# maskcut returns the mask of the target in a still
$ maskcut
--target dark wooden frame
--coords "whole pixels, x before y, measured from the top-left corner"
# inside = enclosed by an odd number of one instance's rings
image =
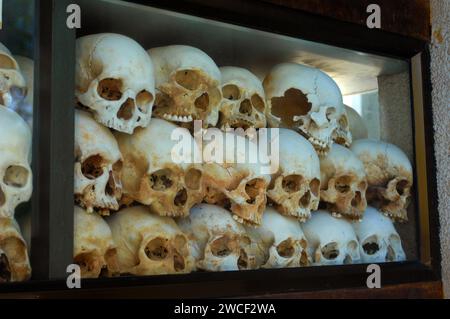
[[[82,292],[68,291],[65,282],[65,266],[71,263],[73,223],[73,104],[72,93],[74,89],[74,58],[75,32],[66,28],[66,6],[74,1],[62,0],[37,0],[37,23],[38,33],[36,83],[35,97],[37,112],[34,134],[35,143],[34,154],[35,182],[33,221],[32,260],[34,269],[33,280],[26,283],[0,285],[0,293],[35,295],[61,296],[57,292],[65,291],[64,296],[80,296]],[[432,114],[423,110],[431,110],[430,60],[426,42],[412,38],[372,29],[254,0],[209,0],[141,1],[134,2],[263,30],[347,48],[407,60],[411,65],[417,174],[415,183],[419,182],[420,227],[419,231],[420,260],[397,263],[381,264],[383,286],[422,282],[435,282],[440,280],[439,218],[437,208],[436,176]],[[195,273],[186,275],[142,277],[125,277],[82,281],[83,293],[115,296],[158,297],[225,297],[258,295],[366,287],[366,265],[347,265],[345,266],[315,267],[299,269],[279,269],[221,273]]]

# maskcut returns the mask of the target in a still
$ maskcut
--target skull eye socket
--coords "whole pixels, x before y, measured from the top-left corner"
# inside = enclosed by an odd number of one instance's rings
[[[16,62],[10,57],[6,55],[0,54],[0,68],[5,69],[16,69],[17,67]]]
[[[300,266],[303,266],[304,267],[309,265],[308,255],[307,255],[306,251],[303,250],[301,253],[300,258]]]
[[[133,116],[135,108],[135,104],[133,100],[130,98],[128,98],[121,106],[117,114],[117,116],[119,119],[126,120],[130,120]]]
[[[173,264],[175,271],[179,272],[185,269],[185,261],[183,257],[177,252],[175,252],[173,258]]]
[[[225,236],[223,236],[219,238],[214,240],[210,245],[211,252],[214,256],[219,257],[225,257],[231,254],[232,250],[231,243],[229,238]]]
[[[6,198],[4,193],[1,188],[0,186],[0,207],[4,205],[6,202]]]
[[[333,116],[336,112],[336,109],[333,107],[329,107],[328,109],[327,107],[326,113],[326,117],[328,121],[331,121]]]
[[[244,249],[240,249],[240,255],[237,262],[239,271],[240,270],[244,270],[248,268],[248,256],[245,250]]]
[[[250,100],[246,99],[245,100],[241,102],[240,106],[239,111],[241,114],[244,114],[248,116],[251,116],[252,112],[252,106],[250,102]]]
[[[286,258],[291,258],[294,254],[295,250],[293,246],[292,240],[290,238],[283,241],[279,244],[278,244],[276,248],[277,252],[281,257]]]
[[[363,191],[367,189],[367,182],[363,181],[359,183],[358,188],[358,189],[363,190]]]
[[[103,158],[99,155],[94,155],[89,157],[83,162],[81,166],[82,175],[91,180],[92,180],[96,179],[103,175],[103,167],[102,169]]]
[[[158,261],[163,260],[167,257],[169,253],[168,240],[164,238],[159,237],[151,240],[146,246],[144,251],[148,258],[154,261]]]
[[[185,205],[187,201],[187,192],[185,188],[184,188],[180,190],[179,190],[177,194],[174,199],[174,204],[179,207],[181,207]]]
[[[188,170],[185,176],[185,182],[187,187],[192,190],[197,190],[200,188],[201,184],[202,173],[200,170],[191,168],[193,169],[191,169]]]
[[[222,88],[222,93],[224,98],[230,100],[234,101],[240,99],[241,95],[239,88],[236,85],[230,84],[226,85]]]
[[[404,194],[409,184],[407,180],[402,180],[398,182],[396,186],[396,190],[397,192],[400,196]]]
[[[25,186],[27,184],[29,176],[29,171],[25,168],[21,166],[13,165],[14,166],[9,166],[6,171],[4,178],[4,183],[9,186],[17,188],[21,188]]]
[[[10,282],[11,280],[11,270],[7,256],[4,254],[0,254],[0,283],[5,282]]]
[[[107,78],[100,81],[98,86],[97,89],[98,95],[102,97],[104,99],[110,101],[116,101],[121,99],[122,97],[122,89],[123,85],[122,80],[118,79],[111,78]]]
[[[335,185],[336,190],[340,193],[344,194],[349,192],[350,190],[351,177],[349,176],[342,176],[338,178],[337,179]]]
[[[317,197],[319,196],[320,184],[320,180],[316,178],[315,178],[309,183],[310,190],[315,197]]]
[[[136,104],[138,108],[141,113],[147,114],[149,110],[149,107],[153,100],[153,95],[149,92],[145,90],[142,90],[136,97]]]
[[[256,201],[257,196],[260,195],[260,190],[264,188],[266,182],[262,179],[254,179],[250,181],[245,185],[245,191],[249,198],[247,201],[248,204],[254,204]]]
[[[323,257],[328,260],[332,260],[336,259],[339,255],[340,251],[339,253],[338,245],[336,242],[332,242],[327,244],[321,248],[321,252]]]
[[[206,111],[209,105],[209,97],[208,93],[204,93],[196,99],[194,103],[195,107],[202,110],[202,111]]]
[[[202,77],[199,73],[198,71],[192,70],[181,70],[176,73],[175,77],[175,81],[181,86],[188,90],[197,90],[200,86],[202,81]]]
[[[348,121],[346,116],[344,115],[345,116],[341,116],[339,120],[339,123],[340,127],[345,128],[349,127],[348,126]]]
[[[310,112],[312,105],[308,101],[307,96],[299,90],[294,88],[290,88],[285,92],[283,97],[275,97],[271,99],[272,111],[273,115],[280,118],[283,125],[291,128],[294,124],[293,118],[296,116],[302,116],[307,114]]]
[[[289,193],[299,192],[303,178],[301,175],[290,175],[285,177],[284,177],[282,181],[282,186],[283,190]]]
[[[373,255],[379,251],[380,247],[379,248],[377,237],[374,235],[365,239],[363,243],[362,242],[362,247],[364,251],[367,255]]]
[[[255,108],[257,110],[260,112],[264,112],[265,110],[265,104],[263,100],[259,95],[255,94],[251,97],[251,102],[252,104]]]
[[[152,189],[156,191],[163,191],[171,187],[172,187],[173,183],[171,176],[172,172],[168,169],[163,169],[155,172],[151,174],[149,178],[151,186]]]

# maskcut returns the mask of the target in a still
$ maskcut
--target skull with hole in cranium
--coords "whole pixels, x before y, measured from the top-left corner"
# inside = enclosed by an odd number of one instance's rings
[[[236,128],[240,127],[246,129],[250,127],[257,128],[261,128],[266,126],[265,112],[266,106],[264,89],[260,80],[248,70],[242,68],[229,66],[220,68],[222,76],[222,94],[223,98],[220,106],[218,127],[222,129],[231,128]]]
[[[282,63],[274,67],[266,77],[263,83],[268,107],[266,116],[271,127],[285,127],[297,130],[311,142],[320,156],[324,155],[328,152],[332,142],[332,138],[338,128],[338,122],[345,113],[342,97],[339,87],[328,75],[317,69],[294,63]]]
[[[76,40],[76,96],[80,104],[92,111],[97,122],[121,132],[132,133],[136,127],[146,127],[151,119],[155,91],[153,65],[151,60],[147,53],[137,42],[123,35],[106,33],[84,36]]]
[[[31,155],[31,145],[32,135],[29,127],[23,119],[16,113],[0,105],[0,179],[0,217],[12,217],[18,205],[29,200],[32,193],[32,172],[30,167]]]
[[[327,210],[339,216],[341,215],[353,219],[361,219],[367,205],[366,196],[367,183],[365,170],[363,164],[356,155],[346,148],[338,144],[333,144],[328,154],[324,157],[320,159],[321,177],[321,191],[320,193],[321,201],[326,203]]]
[[[187,129],[179,127],[172,123],[159,119],[154,119],[146,129],[137,129],[133,136],[120,133],[116,134],[124,159],[123,180],[125,200],[135,200],[142,204],[149,206],[151,211],[162,216],[170,216],[174,217],[187,216],[191,207],[202,201],[204,195],[203,186],[203,173],[200,156],[199,147]],[[178,138],[183,140],[179,143]]]
[[[25,80],[21,72],[19,65],[8,49],[0,42],[0,104],[5,106],[9,108],[16,109],[18,103],[22,101],[25,97],[27,88],[26,85]]]
[[[191,272],[195,266],[195,262],[190,254],[191,250],[189,244],[188,238],[183,233],[172,218],[159,216],[152,214],[144,206],[136,206],[124,209],[107,218],[107,221],[111,229],[114,241],[117,245],[117,255],[120,270],[122,274],[145,275],[179,274]]]
[[[374,206],[395,221],[403,222],[408,220],[407,212],[413,179],[412,167],[408,158],[402,150],[395,145],[380,141],[370,139],[356,140],[352,145],[351,150],[364,164],[367,177],[368,185],[367,195],[368,203]]]
[[[121,173],[122,167],[122,157],[118,147],[117,142],[111,132],[105,127],[96,122],[89,113],[83,111],[77,110],[75,114],[75,163],[74,167],[75,181],[75,188],[74,192],[76,201],[90,212],[96,210],[103,215],[108,215],[110,210],[115,210],[119,209],[119,205],[118,201],[122,195]]]
[[[318,210],[312,214],[312,218],[302,225],[303,231],[308,241],[310,254],[312,257],[314,265],[336,265],[358,263],[360,260],[360,256],[358,240],[350,222],[342,218],[333,217],[328,211]]]
[[[113,240],[111,231],[108,225],[103,218],[96,214],[91,214],[78,207],[74,207],[74,262],[80,266],[81,272],[81,278],[97,278],[101,276],[114,276],[120,274],[117,259],[117,253],[115,244]]]
[[[221,93],[219,87],[221,80],[220,70],[212,59],[204,52],[194,47],[182,45],[172,45],[168,46],[155,48],[148,50],[148,53],[151,57],[155,67],[155,75],[157,92],[154,113],[155,116],[169,121],[176,122],[186,125],[192,124],[193,120],[202,120],[204,127],[215,126],[218,120],[218,110],[221,99]]]
[[[209,271],[226,271],[250,269],[254,268],[254,261],[249,252],[250,239],[247,235],[243,226],[235,221],[231,216],[230,212],[221,207],[207,204],[201,204],[193,207],[190,214],[187,218],[178,220],[178,224],[189,239],[191,248],[191,254],[196,261],[197,268]]]
[[[320,166],[319,159],[312,145],[303,137],[294,131],[287,129],[279,129],[279,169],[277,173],[272,176],[272,180],[268,190],[267,195],[273,205],[281,214],[294,217],[303,222],[310,217],[310,211],[318,209],[320,194]]]

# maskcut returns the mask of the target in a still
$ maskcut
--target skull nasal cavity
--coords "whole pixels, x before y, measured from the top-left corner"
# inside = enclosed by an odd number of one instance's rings
[[[294,123],[293,116],[302,116],[308,114],[312,107],[307,98],[305,94],[303,94],[299,89],[290,88],[285,92],[283,97],[275,97],[271,99],[272,109],[272,113],[277,117],[281,118],[282,124],[285,126],[291,127]]]
[[[362,245],[364,252],[368,255],[372,255],[378,252],[379,250],[380,249],[375,236],[370,236],[364,241]]]
[[[102,164],[103,160],[101,156],[99,155],[93,155],[85,160],[82,164],[81,170],[83,175],[87,178],[92,180],[97,178],[103,175],[103,171]]]
[[[11,280],[11,271],[8,259],[6,255],[4,254],[0,254],[0,283],[5,282],[10,282]]]
[[[232,249],[230,247],[230,241],[228,237],[223,236],[213,241],[210,246],[212,254],[217,257],[225,257],[229,255],[230,255]]]
[[[180,190],[175,197],[174,202],[175,205],[179,207],[185,205],[187,201],[187,192],[184,188]]]
[[[197,71],[191,70],[181,70],[176,73],[175,80],[178,84],[185,88],[189,90],[194,90],[198,89],[201,83],[201,76]]]
[[[278,253],[281,257],[288,258],[292,257],[295,251],[295,250],[293,246],[292,241],[291,239],[287,239],[283,241],[276,247]]]
[[[243,114],[250,116],[252,113],[252,106],[250,102],[250,100],[246,99],[245,100],[241,102],[239,110],[240,113]]]
[[[21,166],[17,166],[13,165],[15,166],[9,166],[6,171],[4,178],[4,183],[9,186],[20,188],[25,186],[27,184],[29,173],[27,169]]]
[[[186,174],[185,178],[185,182],[187,187],[192,190],[198,190],[200,187],[201,183],[202,173],[200,170],[196,169],[189,169]]]
[[[247,254],[244,249],[241,249],[240,251],[240,255],[237,262],[239,271],[240,270],[244,270],[248,268],[248,258]]]
[[[148,258],[155,261],[162,260],[166,258],[169,253],[167,239],[162,238],[158,237],[159,238],[155,238],[149,242],[145,248],[145,252]]]
[[[124,120],[129,120],[133,117],[135,106],[134,101],[130,98],[128,98],[121,106],[117,114],[117,117]]]
[[[332,260],[336,259],[339,255],[339,253],[338,244],[334,242],[330,243],[329,243],[322,247],[321,251],[324,258],[329,259],[327,260]]]
[[[195,107],[200,109],[204,111],[206,111],[209,105],[209,97],[208,93],[203,93],[202,95],[195,100]]]
[[[360,206],[358,205],[360,204],[362,199],[361,194],[358,190],[356,193],[355,191],[355,195],[351,202],[351,205],[354,207]]]
[[[227,85],[225,85],[222,89],[222,91],[223,97],[229,100],[236,100],[240,99],[240,95],[241,96],[239,88],[235,85],[231,84]]]
[[[293,193],[299,191],[301,186],[302,181],[303,179],[301,175],[291,175],[284,177],[282,183],[282,187],[285,191],[289,193]]]
[[[167,169],[163,169],[157,171],[150,175],[150,178],[149,178],[152,189],[158,191],[163,191],[169,188],[173,185],[173,183],[171,179],[171,171]]]
[[[153,95],[150,93],[144,90],[143,89],[136,97],[136,104],[140,112],[147,114],[149,110],[151,104],[153,100]]]
[[[116,101],[121,99],[122,95],[122,81],[119,79],[107,78],[102,80],[101,80],[99,84],[97,89],[99,96],[100,96],[105,99],[111,101]]]

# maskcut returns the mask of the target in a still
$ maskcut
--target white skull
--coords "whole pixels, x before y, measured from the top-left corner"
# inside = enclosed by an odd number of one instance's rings
[[[252,255],[256,256],[257,265],[263,268],[278,268],[308,266],[310,259],[307,253],[307,242],[300,225],[297,219],[279,214],[277,211],[268,206],[264,213],[261,226],[256,228],[252,227],[247,227],[247,232],[252,241]]]
[[[170,216],[174,217],[187,216],[191,207],[202,201],[204,195],[203,186],[203,172],[199,148],[187,129],[179,127],[172,123],[159,119],[154,119],[146,129],[139,129],[132,135],[118,133],[117,137],[124,159],[123,177],[124,195],[130,200],[134,200],[150,207],[151,211],[162,216]],[[182,139],[181,144],[187,146],[183,149],[178,149],[180,135]]]
[[[320,193],[321,201],[325,202],[328,210],[333,213],[353,219],[361,219],[367,205],[366,196],[367,183],[365,169],[363,164],[356,155],[346,148],[338,144],[333,144],[328,154],[324,157],[320,159],[321,177],[321,191]]]
[[[265,93],[261,81],[253,74],[247,70],[242,68],[229,66],[220,68],[222,76],[222,93],[223,99],[220,107],[218,127],[223,129],[228,128],[236,128],[241,127],[245,129],[250,127],[257,128],[266,127],[265,108],[266,110]]]
[[[279,129],[279,171],[272,176],[272,180],[268,190],[267,195],[272,202],[275,208],[282,214],[295,217],[301,221],[304,221],[310,217],[310,212],[318,208],[320,196],[320,164],[319,159],[312,145],[304,138],[299,134],[294,131],[287,129]]]
[[[132,133],[136,127],[146,127],[150,121],[155,93],[153,64],[145,50],[135,41],[122,35],[104,33],[80,37],[76,43],[76,96],[80,104],[91,111],[98,122],[106,126],[122,132]]]
[[[13,217],[15,209],[19,204],[29,200],[32,193],[32,172],[30,167],[31,155],[31,145],[32,137],[30,129],[26,122],[15,112],[0,105],[0,202],[0,217]]]
[[[310,141],[320,155],[327,153],[332,143],[332,138],[336,132],[339,122],[345,113],[342,97],[339,87],[328,75],[317,69],[294,63],[284,63],[275,66],[266,77],[263,83],[266,95],[268,110],[267,118],[271,127],[284,127],[296,129]]]
[[[353,223],[354,228],[360,244],[360,251],[362,262],[367,263],[375,263],[386,262],[403,261],[407,259],[401,243],[401,239],[394,227],[392,221],[374,208],[369,206],[365,212],[362,221]]]
[[[350,222],[344,219],[334,217],[326,211],[320,210],[313,213],[311,219],[301,226],[307,239],[314,265],[336,265],[358,263],[360,260],[359,246],[356,235]]]
[[[183,45],[170,45],[172,46],[160,47],[151,49],[147,51],[151,57],[155,67],[155,74],[157,93],[154,112],[155,116],[169,121],[188,124],[196,120],[202,120],[205,127],[210,126],[216,126],[218,118],[218,110],[221,99],[221,93],[219,87],[221,80],[220,70],[212,59],[204,52],[196,48]]]
[[[0,217],[0,283],[5,282],[19,282],[27,280],[31,277],[31,269],[28,255],[26,242],[23,238],[18,225],[14,219]]]
[[[17,62],[8,49],[0,42],[0,104],[5,106],[9,108],[16,109],[18,103],[25,97],[26,93],[26,85],[25,80],[22,74],[19,66]]]
[[[122,158],[116,140],[109,130],[95,121],[88,112],[76,110],[75,115],[75,163],[74,167],[75,181],[75,195],[76,201],[90,212],[94,210],[98,211],[101,215],[108,215],[110,210],[115,210],[119,209],[119,205],[118,201],[121,197],[122,193],[121,177],[122,163]]]
[[[81,267],[81,278],[97,278],[101,276],[114,276],[120,273],[118,265],[116,245],[113,240],[111,231],[105,220],[97,214],[91,214],[78,207],[74,207],[74,262]]]
[[[209,271],[227,271],[253,269],[254,261],[249,253],[249,249],[250,239],[247,235],[243,226],[235,221],[231,216],[230,212],[218,206],[206,204],[201,204],[193,207],[190,214],[187,218],[178,220],[178,224],[189,239],[191,248],[191,254],[196,261],[197,268]]]
[[[370,139],[356,140],[352,145],[351,149],[359,159],[364,163],[368,184],[367,197],[368,203],[374,206],[395,221],[407,221],[407,207],[409,203],[410,194],[413,183],[413,175],[411,163],[403,151],[395,145],[380,141]]]
[[[191,272],[195,266],[194,260],[190,255],[190,249],[188,239],[181,231],[172,218],[158,216],[150,213],[145,207],[139,206],[124,209],[107,218],[107,221],[111,229],[115,243],[117,244],[117,253],[120,270],[122,274],[145,275],[179,274]]]
[[[213,128],[207,130],[204,139],[203,151],[205,164],[205,184],[207,193],[205,201],[210,204],[215,204],[227,208],[233,213],[233,217],[239,222],[251,225],[260,225],[262,216],[265,209],[267,200],[266,195],[266,191],[270,181],[270,175],[267,175],[262,171],[258,155],[258,146],[253,139],[248,138],[236,133],[228,132],[223,132],[217,129]],[[212,152],[213,148],[215,150],[223,150],[223,158],[217,158],[216,152]],[[255,163],[250,162],[250,158],[256,158]]]
[[[26,120],[30,127],[32,127],[33,123],[32,119],[33,115],[33,103],[34,81],[34,61],[26,57],[20,56],[14,56],[17,62],[24,77],[26,84],[26,94],[25,98],[21,101],[19,103],[16,107],[16,111],[20,116]]]
[[[368,130],[362,117],[352,108],[346,105],[345,105],[348,121],[349,128],[353,139],[353,141],[360,139],[364,139],[368,138]]]

